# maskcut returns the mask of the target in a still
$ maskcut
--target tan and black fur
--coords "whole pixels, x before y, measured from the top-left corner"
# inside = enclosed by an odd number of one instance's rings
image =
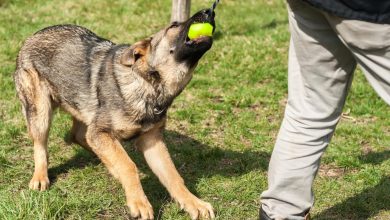
[[[201,217],[214,218],[212,206],[194,196],[185,186],[170,157],[162,137],[167,111],[172,102],[180,93],[191,79],[193,70],[204,53],[212,47],[212,37],[201,37],[195,40],[188,40],[187,33],[190,25],[195,22],[211,22],[214,26],[214,14],[210,15],[206,10],[202,10],[184,23],[173,23],[150,38],[131,45],[117,45],[96,35],[83,27],[72,25],[59,25],[42,29],[26,40],[19,53],[14,78],[18,95],[21,101],[29,133],[33,141],[35,168],[29,187],[35,190],[45,190],[49,187],[48,170],[48,155],[47,146],[49,129],[53,110],[59,107],[70,113],[73,117],[72,133],[75,141],[84,147],[92,151],[101,159],[112,175],[120,181],[126,193],[127,204],[130,209],[131,216],[146,219],[153,219],[153,210],[143,191],[136,166],[121,145],[122,140],[136,138],[136,147],[142,151],[149,166],[176,201],[195,219]]]

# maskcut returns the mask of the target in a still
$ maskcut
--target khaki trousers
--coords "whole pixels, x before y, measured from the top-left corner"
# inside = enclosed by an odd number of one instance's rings
[[[284,117],[271,158],[268,175],[268,189],[261,194],[261,201],[263,209],[272,219],[303,219],[314,203],[312,188],[313,181],[319,167],[320,158],[330,141],[336,126],[340,118],[356,65],[360,65],[364,72],[365,76],[380,97],[390,104],[390,25],[376,24],[362,21],[345,19],[331,15],[315,8],[300,0],[288,0],[289,23],[291,35],[289,54],[288,87],[288,101]]]

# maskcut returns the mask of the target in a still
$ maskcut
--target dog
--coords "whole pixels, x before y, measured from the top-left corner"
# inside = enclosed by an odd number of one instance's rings
[[[182,209],[189,213],[192,219],[203,218],[215,218],[212,206],[193,195],[186,187],[171,159],[163,140],[162,133],[165,127],[167,111],[173,101],[182,91],[192,78],[192,74],[200,58],[211,48],[213,41],[212,37],[204,36],[190,40],[187,35],[191,24],[199,22],[210,22],[215,28],[214,13],[206,9],[200,11],[183,23],[174,22],[154,35],[132,45],[118,44],[102,38],[85,28],[74,25],[58,25],[45,28],[37,32],[26,40],[19,51],[14,79],[18,96],[22,104],[22,111],[26,119],[29,134],[34,144],[34,174],[28,186],[34,190],[45,190],[49,187],[48,168],[48,136],[53,110],[59,107],[72,115],[73,119],[72,136],[75,142],[96,154],[114,177],[118,179],[124,188],[128,207],[132,218],[153,219],[153,210],[142,188],[136,166],[122,146],[120,141],[134,139],[135,147],[142,152],[149,166]]]

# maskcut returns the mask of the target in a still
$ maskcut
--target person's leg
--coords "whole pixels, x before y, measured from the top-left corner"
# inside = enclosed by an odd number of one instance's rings
[[[313,181],[318,169],[320,158],[328,144],[339,120],[355,67],[356,63],[352,55],[339,39],[328,23],[324,15],[318,10],[301,1],[291,0],[289,4],[289,17],[291,37],[289,56],[288,99],[284,117],[271,158],[268,173],[268,189],[261,194],[262,209],[271,219],[302,219],[312,206],[314,201],[312,190]]]
[[[344,19],[334,16],[326,14],[327,18],[329,22],[341,39],[355,56],[358,63],[362,68],[367,79],[381,98],[390,105],[390,24],[377,24],[361,21]]]

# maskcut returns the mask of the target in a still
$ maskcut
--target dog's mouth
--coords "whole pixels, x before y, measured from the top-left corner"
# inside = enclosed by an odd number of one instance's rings
[[[207,23],[211,25],[213,30],[211,31],[214,32],[215,30],[215,13],[210,11],[210,9],[204,9],[198,12],[185,22],[182,25],[184,26],[181,31],[179,38],[179,43],[178,47],[179,47],[176,55],[176,59],[180,61],[187,61],[191,63],[191,65],[196,63],[203,55],[206,52],[211,48],[213,41],[212,36],[200,35],[194,38],[190,39],[188,35],[190,28],[192,24],[203,23]]]
[[[211,12],[210,9],[203,9],[191,17],[186,23],[186,28],[184,29],[187,34],[185,41],[185,45],[189,46],[196,45],[201,43],[205,43],[212,44],[212,36],[209,36],[201,35],[193,39],[188,38],[188,33],[190,28],[192,24],[204,23],[208,23],[209,24],[213,27],[213,31],[212,31],[214,34],[215,26],[215,19],[214,21],[215,16],[215,12]]]
[[[194,45],[195,46],[201,43],[210,43],[210,45],[212,41],[212,37],[208,36],[200,36],[194,39],[190,40],[191,39],[187,36],[185,43],[186,46],[190,46]]]

